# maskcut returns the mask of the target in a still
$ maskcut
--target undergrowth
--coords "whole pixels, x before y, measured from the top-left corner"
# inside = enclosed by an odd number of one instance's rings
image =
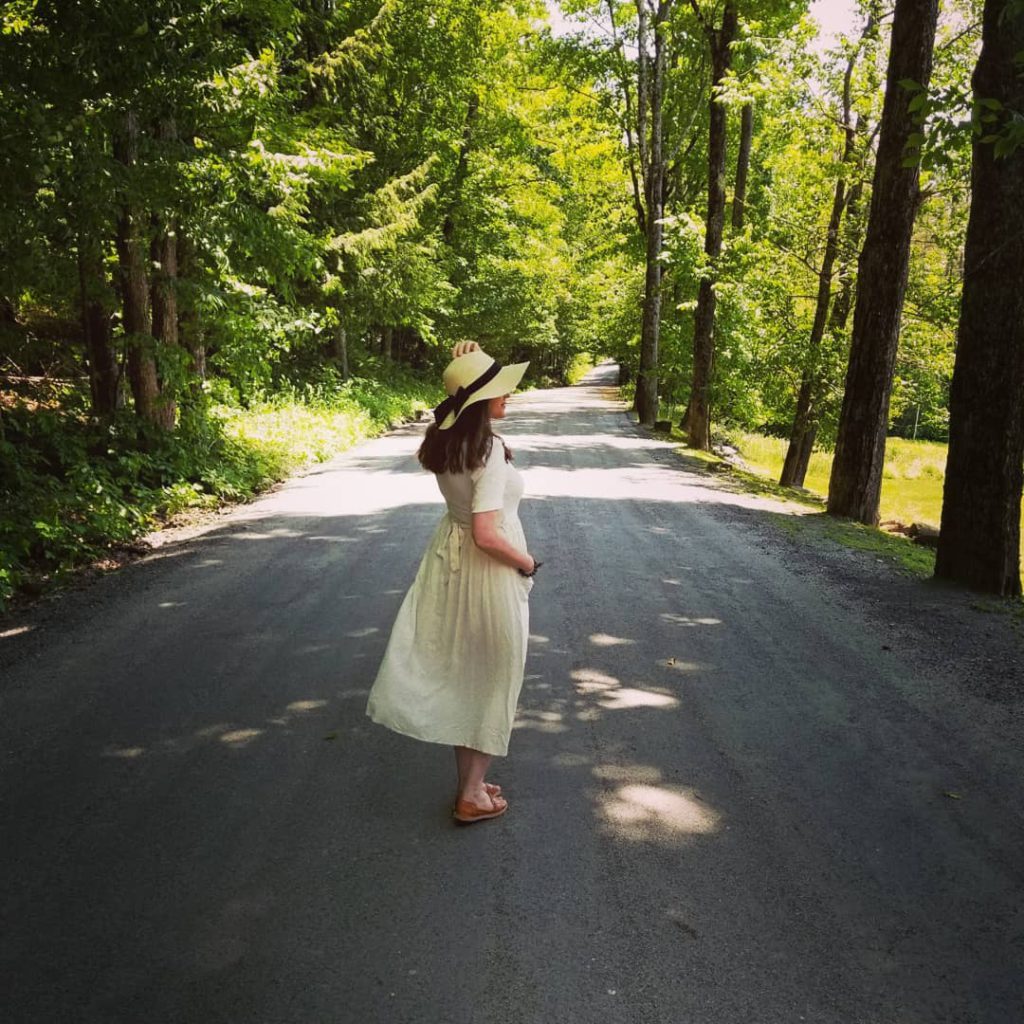
[[[131,411],[120,412],[109,424],[89,418],[87,396],[69,387],[47,405],[15,401],[3,410],[3,435],[0,441],[0,611],[19,592],[37,592],[141,536],[182,511],[244,500],[309,464],[319,462],[435,404],[441,397],[436,386],[395,370],[385,381],[354,378],[346,382],[329,368],[312,381],[282,385],[276,393],[257,396],[244,407],[218,397],[216,389],[182,412],[174,433],[143,432]]]

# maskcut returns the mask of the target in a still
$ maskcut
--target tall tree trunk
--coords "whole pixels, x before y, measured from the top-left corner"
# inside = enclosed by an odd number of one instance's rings
[[[206,377],[206,350],[202,327],[194,301],[191,297],[191,289],[181,289],[178,295],[178,342],[190,354],[191,372],[189,392],[194,399],[201,390],[201,383]],[[179,226],[177,233],[178,283],[194,283],[196,269],[194,245],[189,237],[182,233]]]
[[[152,333],[158,345],[169,351],[176,349],[179,343],[179,323],[177,290],[178,268],[178,252],[176,222],[167,212],[161,212],[152,217],[151,265],[153,269],[151,284]],[[171,396],[173,392],[164,381],[160,383],[162,393],[158,412],[160,425],[168,431],[174,428],[176,417],[176,403]],[[173,143],[176,138],[175,120],[170,117],[162,120],[156,125],[155,134],[160,141]]]
[[[965,273],[950,403],[950,433],[936,575],[999,595],[1021,595],[1019,538],[1024,450],[1024,161],[1024,146],[997,158],[993,144],[975,137],[973,145],[971,205],[965,248]],[[1024,110],[1024,81],[1015,62],[1024,48],[1024,12],[1011,0],[987,0],[984,10],[982,48],[972,83],[976,100],[996,100],[1006,112]],[[1004,129],[1009,119],[999,115]]]
[[[165,222],[162,217],[155,217],[154,222],[155,235],[151,243],[151,264],[154,268],[151,285],[152,332],[157,344],[169,351],[179,345],[179,321],[176,285],[177,281],[177,245],[173,224]],[[161,426],[168,430],[173,429],[176,417],[176,402],[170,395],[166,379],[161,384],[158,419]]]
[[[726,0],[721,29],[708,31],[712,61],[712,92],[710,104],[708,175],[708,207],[704,250],[708,260],[708,266],[700,282],[694,320],[693,355],[693,373],[688,420],[689,445],[706,450],[710,448],[710,392],[714,359],[714,325],[716,298],[714,287],[717,263],[721,250],[724,223],[726,160],[726,109],[718,100],[716,91],[722,84],[731,64],[731,45],[737,33],[737,8],[735,0]]]
[[[143,234],[143,217],[139,204],[130,192],[123,197],[117,224],[116,241],[120,270],[120,287],[123,311],[123,324],[128,352],[128,373],[137,415],[143,420],[161,425],[160,395],[154,351],[155,341],[152,335],[149,304],[149,291],[146,272],[146,249]],[[128,111],[121,131],[115,138],[115,157],[129,170],[137,163],[139,130],[137,116],[134,111]]]
[[[832,275],[838,248],[840,222],[846,197],[845,180],[839,177],[836,182],[818,284],[815,313],[808,344],[789,446],[780,478],[780,484],[787,486],[803,486],[814,438],[817,431],[815,399],[820,388],[820,350],[826,327],[831,297]]]
[[[843,254],[838,273],[839,289],[832,306],[828,327],[828,332],[836,338],[845,331],[853,303],[855,278],[854,269],[856,261],[855,255],[860,246],[864,227],[861,204],[863,193],[863,183],[857,180],[851,187],[848,194],[845,215]]]
[[[818,407],[824,382],[821,375],[821,344],[826,330],[831,298],[833,272],[839,248],[839,232],[844,209],[852,205],[853,193],[848,196],[846,186],[846,171],[853,164],[856,148],[857,130],[852,113],[852,77],[856,62],[856,53],[848,60],[844,76],[841,113],[844,130],[844,142],[841,160],[842,170],[836,181],[819,278],[815,313],[805,359],[789,445],[780,478],[780,485],[803,487],[818,428]],[[870,16],[861,38],[862,42],[873,31],[874,18]]]
[[[84,230],[79,233],[77,260],[79,277],[82,328],[86,345],[90,382],[92,410],[95,415],[102,418],[110,417],[118,407],[119,377],[116,359],[112,343],[111,318],[110,311],[104,299],[107,290],[104,275],[102,249],[98,239]]]
[[[906,160],[909,136],[918,129],[909,105],[914,93],[898,83],[909,80],[926,89],[930,79],[938,0],[896,0],[878,151],[866,240],[860,259],[850,358],[829,489],[827,511],[873,525],[877,523],[890,397],[908,269],[910,241],[919,197],[919,163]]]
[[[650,133],[647,148],[647,173],[645,177],[646,218],[645,261],[645,287],[642,316],[640,358],[636,389],[635,407],[641,424],[653,428],[658,412],[658,355],[661,309],[661,289],[662,269],[660,261],[662,246],[664,206],[664,184],[663,107],[665,84],[667,38],[661,27],[669,12],[672,0],[660,0],[651,32],[654,48],[653,70],[646,67],[645,43],[646,0],[638,0],[640,17],[641,83],[640,94],[649,98]],[[644,125],[640,124],[642,138]]]
[[[384,326],[381,330],[381,353],[384,359],[390,361],[393,357],[393,328],[390,326]]]
[[[826,384],[821,374],[814,376],[805,367],[798,396],[793,430],[780,483],[784,485],[802,487],[804,483],[818,433]],[[829,316],[827,330],[832,337],[838,339],[845,330],[852,303],[854,277],[849,264],[845,262],[839,273],[840,286]],[[846,214],[849,239],[859,240],[858,199],[862,190],[859,182],[850,190]]]
[[[340,366],[343,380],[348,380],[350,375],[347,346],[347,336],[345,327],[339,322],[335,327],[331,340],[330,355]]]
[[[753,101],[749,101],[743,105],[741,112],[741,130],[735,182],[731,224],[734,231],[738,232],[742,231],[745,217],[747,186],[753,131]]]

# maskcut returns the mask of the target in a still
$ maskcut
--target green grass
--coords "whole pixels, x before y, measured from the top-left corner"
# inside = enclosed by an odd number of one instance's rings
[[[215,407],[211,413],[223,424],[225,435],[249,450],[260,454],[265,463],[268,478],[281,479],[309,465],[325,461],[355,444],[434,406],[441,398],[440,389],[409,378],[400,378],[389,383],[355,378],[346,383],[311,384],[286,389],[244,409],[224,405]]]
[[[812,460],[812,467],[824,482],[822,493],[781,486],[776,482],[786,450],[773,438],[734,431],[729,434],[730,441],[754,472],[743,470],[715,454],[685,447],[679,449],[683,456],[726,474],[729,481],[751,493],[801,504],[809,511],[799,515],[779,515],[773,519],[776,525],[791,536],[824,539],[842,546],[868,553],[911,574],[924,577],[934,573],[935,550],[911,543],[905,538],[854,522],[835,518],[824,513],[824,496],[831,462],[817,453]],[[669,435],[674,441],[685,442],[685,436],[676,426]],[[774,461],[778,468],[768,475]],[[918,475],[917,468],[910,471]]]
[[[935,442],[891,438],[887,441],[879,515],[882,520],[896,520],[908,524],[918,521],[938,527],[941,516],[943,479],[946,456],[946,445]],[[744,460],[755,470],[777,480],[783,465],[788,444],[787,440],[741,431],[728,431],[729,436]],[[822,497],[826,497],[832,460],[831,453],[815,452],[811,458],[804,485],[807,490]]]
[[[947,447],[944,443],[890,437],[887,441],[880,504],[880,521],[897,521],[908,526],[914,522],[939,527]],[[882,557],[893,558],[914,574],[929,575],[934,571],[935,551],[877,529],[848,521],[824,517],[821,529],[824,534],[849,547],[873,552]],[[766,482],[778,480],[784,462],[788,441],[731,428],[726,436],[760,480],[764,480],[772,493],[785,497],[803,496],[798,492]],[[827,494],[832,454],[818,451],[812,454],[804,486],[814,499],[823,500]],[[1024,548],[1024,514],[1022,510],[1022,552]]]

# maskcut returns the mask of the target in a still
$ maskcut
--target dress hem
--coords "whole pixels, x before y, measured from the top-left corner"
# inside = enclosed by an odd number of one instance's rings
[[[399,727],[374,716],[368,709],[365,714],[373,722],[398,734],[424,742],[448,746],[460,746],[479,751],[491,756],[506,757],[508,749],[507,745],[500,751],[487,749],[478,743],[466,742],[459,742],[447,739],[439,739],[418,734],[410,730]]]

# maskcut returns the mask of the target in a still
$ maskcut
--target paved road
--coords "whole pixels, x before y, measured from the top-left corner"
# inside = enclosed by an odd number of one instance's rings
[[[390,734],[364,719],[364,702],[393,617],[441,507],[431,479],[415,467],[415,426],[363,446],[234,514],[225,524],[66,598],[27,631],[6,636],[0,692],[0,962],[4,1024],[73,1022],[315,1024],[767,1024],[808,1021],[848,1024],[1010,1024],[1024,1020],[1024,845],[1019,748],[984,743],[943,687],[879,642],[877,627],[837,601],[824,580],[798,575],[743,517],[772,515],[763,501],[726,493],[716,479],[687,470],[664,443],[642,436],[608,397],[606,368],[583,387],[517,397],[506,430],[528,484],[522,519],[545,566],[534,591],[531,647],[519,725],[497,774],[512,803],[505,819],[458,830],[446,818],[453,777],[450,751]]]

